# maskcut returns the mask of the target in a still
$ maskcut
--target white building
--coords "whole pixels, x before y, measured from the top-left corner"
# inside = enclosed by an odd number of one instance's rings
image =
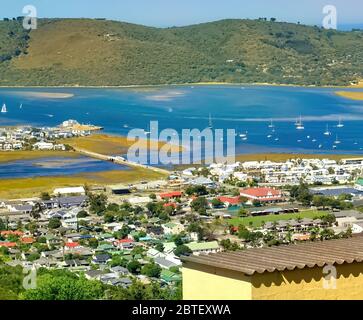
[[[81,187],[77,187],[59,188],[55,189],[53,193],[56,195],[69,195],[74,194],[81,195],[85,195],[85,191],[84,187],[80,186]]]

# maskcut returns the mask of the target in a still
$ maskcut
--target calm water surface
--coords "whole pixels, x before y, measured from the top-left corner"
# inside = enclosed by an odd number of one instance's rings
[[[91,173],[115,170],[129,170],[129,168],[125,166],[113,164],[114,163],[84,157],[74,158],[60,157],[58,158],[46,158],[23,160],[13,161],[5,163],[0,163],[0,179],[21,178],[25,178],[51,176],[64,176],[85,173]]]
[[[0,101],[7,104],[9,113],[0,115],[0,125],[29,124],[37,126],[54,126],[68,119],[75,119],[81,122],[103,126],[106,133],[121,135],[126,135],[131,128],[142,128],[149,131],[149,121],[158,120],[160,129],[173,128],[179,132],[183,129],[205,129],[208,125],[209,114],[211,112],[214,128],[236,129],[239,134],[247,134],[248,141],[236,136],[237,153],[284,152],[297,153],[301,152],[314,153],[363,153],[363,101],[354,101],[339,97],[334,94],[335,89],[323,88],[310,88],[263,86],[176,86],[153,89],[4,89],[0,89]],[[28,92],[47,92],[70,93],[75,96],[67,99],[42,98],[36,97]],[[295,121],[301,116],[305,130],[296,130]],[[327,125],[332,134],[328,136],[324,135]],[[337,128],[340,117],[344,127]],[[272,119],[274,128],[269,128]],[[23,109],[18,107],[23,103]],[[334,144],[337,140],[342,143]]]

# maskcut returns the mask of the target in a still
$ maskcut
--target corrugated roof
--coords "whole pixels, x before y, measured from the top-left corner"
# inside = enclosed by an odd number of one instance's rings
[[[358,235],[351,238],[318,242],[313,242],[284,246],[260,248],[234,252],[226,252],[206,255],[182,257],[182,262],[189,262],[242,272],[247,275],[252,275],[256,273],[260,273],[308,268],[347,263],[359,262],[363,262],[363,235]]]
[[[208,250],[219,249],[219,246],[217,241],[214,241],[210,242],[192,242],[185,245],[190,248],[193,251]]]

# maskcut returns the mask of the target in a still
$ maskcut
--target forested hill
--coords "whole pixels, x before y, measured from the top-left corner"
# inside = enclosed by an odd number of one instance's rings
[[[304,85],[344,85],[363,77],[363,31],[341,32],[296,24],[254,20],[226,20],[185,27],[161,29],[112,21],[84,19],[41,19],[38,23],[38,29],[28,32],[23,29],[21,20],[0,21],[0,85],[47,85],[51,86],[70,85],[95,86],[211,82],[299,84]]]

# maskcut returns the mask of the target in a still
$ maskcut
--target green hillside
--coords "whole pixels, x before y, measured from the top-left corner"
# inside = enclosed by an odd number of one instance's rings
[[[0,85],[75,85],[92,86],[211,82],[300,84],[305,85],[344,85],[363,77],[363,32],[341,32],[294,24],[254,20],[227,20],[185,27],[160,29],[112,21],[84,19],[41,19],[37,30],[28,33],[22,29],[20,21],[0,21]]]

